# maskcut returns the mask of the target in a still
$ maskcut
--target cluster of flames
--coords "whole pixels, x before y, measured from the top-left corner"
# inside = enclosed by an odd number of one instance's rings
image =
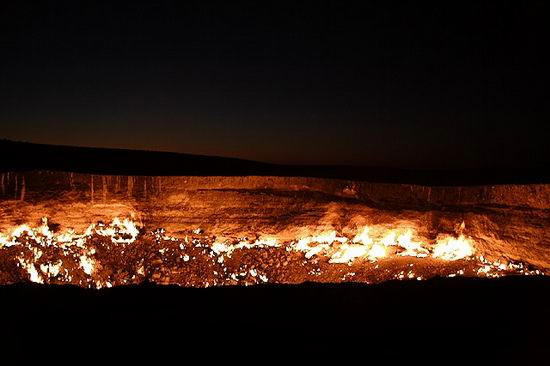
[[[471,257],[474,253],[474,246],[472,240],[462,235],[456,237],[449,235],[445,235],[438,238],[433,246],[413,239],[415,235],[413,229],[389,229],[381,236],[371,236],[370,232],[374,230],[369,226],[363,226],[351,239],[340,234],[335,230],[324,231],[317,234],[303,236],[286,245],[287,250],[294,250],[303,252],[306,260],[319,255],[329,257],[329,263],[345,263],[349,264],[359,259],[373,261],[392,255],[417,257],[421,258],[430,256],[434,258],[450,261]],[[212,246],[212,250],[218,254],[223,253],[231,254],[234,250],[239,249],[259,247],[279,247],[283,245],[274,237],[261,237],[252,243],[244,240],[236,244],[230,244],[222,242],[215,242]],[[375,231],[381,232],[380,228],[375,227]]]
[[[25,235],[34,241],[46,246],[68,246],[72,245],[83,246],[87,238],[95,234],[106,237],[110,237],[112,242],[116,244],[131,244],[136,240],[139,234],[139,229],[136,223],[130,219],[126,218],[122,220],[117,217],[114,218],[111,224],[107,225],[101,222],[95,224],[91,224],[83,233],[78,234],[72,228],[63,233],[56,235],[52,232],[49,226],[47,217],[43,217],[41,225],[35,228],[33,228],[26,224],[21,225],[13,229],[10,234],[0,233],[0,248],[4,247],[8,247],[20,244],[19,239]]]
[[[474,247],[471,239],[461,235],[457,238],[447,235],[437,238],[435,245],[429,246],[423,242],[414,240],[414,233],[412,229],[391,229],[377,239],[370,235],[371,227],[365,225],[351,240],[344,236],[339,236],[336,231],[329,231],[316,235],[304,237],[298,240],[295,245],[296,249],[304,252],[307,259],[315,255],[326,253],[330,255],[329,263],[349,263],[359,258],[374,261],[388,256],[390,252],[400,256],[425,257],[431,256],[435,258],[452,261],[472,256],[474,252]]]
[[[374,262],[383,258],[392,256],[431,257],[446,261],[453,261],[473,256],[475,251],[472,239],[461,234],[457,237],[450,235],[439,236],[431,245],[418,239],[413,229],[409,228],[399,229],[391,229],[375,226],[363,226],[349,237],[341,235],[335,230],[320,231],[314,234],[307,233],[289,242],[283,243],[276,237],[261,237],[252,242],[244,239],[234,244],[223,241],[215,241],[210,246],[211,252],[220,256],[219,260],[223,261],[223,256],[230,256],[234,250],[284,246],[287,251],[303,252],[306,259],[310,259],[315,256],[327,257],[329,263],[340,264],[351,264],[359,260]],[[26,242],[34,257],[33,261],[22,256],[17,258],[19,265],[27,271],[32,282],[44,283],[42,276],[56,277],[62,269],[62,261],[40,264],[38,268],[34,265],[42,255],[41,247],[53,246],[67,251],[72,247],[78,250],[80,268],[89,276],[93,273],[95,265],[93,257],[95,250],[86,248],[86,241],[95,234],[107,238],[115,245],[129,245],[139,238],[141,226],[133,220],[116,218],[109,224],[99,223],[90,225],[83,233],[76,233],[73,229],[56,235],[50,229],[47,218],[43,218],[40,226],[34,228],[27,225],[18,226],[6,234],[0,234],[0,249],[20,245]],[[163,239],[180,240],[163,234]],[[29,242],[37,244],[29,245]]]
[[[53,233],[48,225],[48,219],[44,217],[40,226],[33,228],[26,224],[21,225],[13,229],[10,234],[6,234],[0,233],[0,249],[19,245],[23,245],[21,238],[26,237],[28,247],[33,253],[33,261],[30,261],[22,256],[17,257],[19,265],[27,271],[32,282],[43,283],[42,274],[51,277],[55,277],[60,273],[62,266],[62,262],[60,259],[55,262],[42,264],[38,267],[42,273],[39,272],[34,263],[40,259],[43,253],[40,247],[55,247],[62,248],[65,253],[73,246],[82,250],[82,254],[79,256],[80,266],[86,274],[91,275],[94,269],[95,261],[89,256],[95,253],[95,249],[87,250],[86,243],[87,239],[95,234],[104,237],[109,237],[112,243],[121,245],[133,243],[137,238],[139,234],[139,229],[135,222],[129,219],[124,219],[114,218],[110,225],[106,225],[103,223],[92,224],[82,233],[76,233],[74,230],[70,229],[63,233],[56,235]],[[28,245],[29,241],[38,244],[38,246]],[[70,281],[70,275],[67,279]]]

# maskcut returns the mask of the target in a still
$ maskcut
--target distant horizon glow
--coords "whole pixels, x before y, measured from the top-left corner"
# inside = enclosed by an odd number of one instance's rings
[[[523,4],[512,7],[487,4],[462,5],[405,3],[397,5],[365,2],[352,5],[325,4],[251,4],[244,6],[228,2],[212,5],[192,1],[159,5],[139,1],[91,4],[84,12],[80,3],[10,4],[0,15],[0,41],[5,51],[0,61],[0,138],[50,144],[154,150],[238,158],[272,163],[374,166],[422,169],[545,166],[550,150],[544,130],[550,112],[547,97],[547,64],[542,57],[546,19],[536,4]]]

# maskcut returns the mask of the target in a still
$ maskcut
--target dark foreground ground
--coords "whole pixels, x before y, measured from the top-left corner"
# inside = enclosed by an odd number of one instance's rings
[[[426,281],[392,281],[377,285],[342,284],[334,285],[312,284],[277,286],[229,287],[200,289],[147,285],[92,290],[69,286],[43,286],[27,284],[0,287],[3,337],[8,338],[0,344],[22,354],[38,347],[85,350],[109,347],[130,347],[137,353],[137,346],[184,349],[193,343],[213,350],[229,346],[241,349],[256,343],[303,350],[311,340],[319,346],[344,344],[340,350],[334,349],[329,352],[355,352],[344,345],[360,342],[366,353],[372,340],[396,350],[420,344],[419,352],[443,351],[449,354],[470,352],[472,348],[498,343],[500,356],[509,354],[508,345],[528,347],[532,356],[532,350],[545,351],[550,330],[550,278],[540,277],[513,276],[499,279],[439,278]],[[467,349],[461,350],[463,343],[468,343]]]

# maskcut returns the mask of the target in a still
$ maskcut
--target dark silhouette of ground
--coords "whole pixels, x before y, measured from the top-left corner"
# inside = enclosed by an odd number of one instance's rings
[[[376,285],[350,284],[310,284],[279,286],[227,287],[200,289],[169,286],[141,285],[98,290],[66,286],[43,286],[31,284],[0,286],[3,311],[3,328],[12,341],[16,339],[23,350],[35,334],[42,334],[41,342],[63,339],[63,347],[88,344],[89,340],[114,346],[144,344],[165,346],[177,344],[179,348],[185,338],[214,349],[221,345],[227,345],[278,340],[275,345],[290,347],[304,347],[295,343],[297,338],[304,341],[321,337],[325,342],[352,341],[359,334],[361,342],[375,338],[396,350],[416,341],[436,349],[438,342],[444,342],[445,351],[459,346],[452,341],[455,337],[484,346],[496,341],[528,342],[547,339],[539,337],[546,333],[550,324],[550,308],[547,301],[550,290],[550,278],[514,276],[497,279],[461,278],[437,278],[425,281],[392,281]]]
[[[281,165],[264,163],[239,159],[163,152],[117,149],[94,148],[48,145],[0,140],[0,171],[17,171],[40,170],[65,171],[98,174],[129,175],[161,175],[236,176],[254,175],[273,176],[296,176],[361,180],[375,182],[420,184],[425,185],[457,185],[550,183],[550,171],[542,166],[527,166],[519,169],[505,168],[505,161],[502,167],[489,167],[485,169],[459,170],[412,170],[378,167]]]

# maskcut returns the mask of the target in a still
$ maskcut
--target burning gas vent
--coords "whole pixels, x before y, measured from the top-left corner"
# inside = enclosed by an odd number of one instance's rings
[[[374,184],[328,179],[260,177],[156,177],[94,176],[82,174],[38,172],[2,175],[2,200],[0,204],[0,284],[28,281],[47,284],[68,284],[97,288],[149,282],[197,287],[274,283],[331,282],[351,282],[374,283],[395,279],[416,281],[438,276],[462,276],[495,277],[511,274],[534,275],[546,274],[550,264],[548,233],[550,187],[546,185],[474,187],[426,187],[406,185]]]

